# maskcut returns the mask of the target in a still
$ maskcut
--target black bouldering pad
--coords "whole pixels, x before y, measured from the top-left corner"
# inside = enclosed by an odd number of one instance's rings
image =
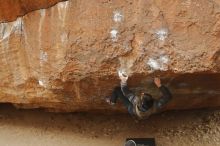
[[[130,142],[130,146],[135,146],[136,143],[136,146],[156,146],[155,141],[155,139],[153,138],[128,138],[127,137],[126,142],[128,145],[125,144],[125,146],[129,146],[128,142],[129,144]],[[133,145],[131,144],[134,143]]]

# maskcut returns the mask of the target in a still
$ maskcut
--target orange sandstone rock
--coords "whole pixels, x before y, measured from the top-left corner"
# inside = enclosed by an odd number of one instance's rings
[[[174,99],[166,109],[182,109],[212,107],[220,106],[220,10],[220,3],[216,0],[209,1],[205,0],[196,1],[188,0],[126,0],[122,1],[110,0],[69,0],[53,5],[58,1],[47,1],[43,0],[33,1],[26,0],[20,1],[15,1],[5,0],[0,3],[1,12],[0,17],[0,31],[0,102],[12,103],[18,107],[29,108],[44,108],[59,111],[103,111],[104,109],[123,110],[121,106],[112,108],[104,102],[103,98],[111,93],[112,89],[120,83],[116,71],[122,70],[129,74],[129,84],[136,93],[144,91],[148,92],[158,97],[158,92],[152,82],[152,77],[156,75],[162,77],[163,83],[168,85],[174,95]],[[37,11],[26,13],[33,10]],[[13,20],[12,22],[4,22]]]

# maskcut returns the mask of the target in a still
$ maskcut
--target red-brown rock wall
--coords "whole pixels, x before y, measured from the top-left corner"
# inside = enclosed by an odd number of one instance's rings
[[[22,16],[28,13],[29,12],[36,10],[50,7],[54,5],[58,2],[65,1],[63,0],[1,0],[0,3],[0,11],[1,9],[0,16],[0,22],[16,21],[14,20],[18,19],[16,18]]]
[[[199,0],[195,1],[191,0],[124,0],[120,1],[114,0],[68,0],[70,1],[61,2],[52,7],[31,12],[11,22],[0,23],[0,102],[8,102],[23,107],[35,108],[40,107],[61,111],[101,110],[110,108],[103,100],[119,82],[117,74],[117,70],[125,70],[129,75],[129,84],[136,92],[146,91],[151,93],[157,97],[159,96],[152,82],[152,77],[156,75],[161,76],[165,84],[169,86],[174,95],[174,99],[167,108],[170,109],[183,109],[209,107],[215,107],[220,105],[220,75],[220,3],[216,0]],[[31,10],[42,8],[55,4],[55,1],[49,1],[47,6],[45,1],[41,1],[25,4],[28,1],[18,1],[9,11],[10,1],[5,1],[0,3],[0,8],[3,7],[0,17],[1,21],[9,21]],[[111,110],[122,110],[119,106]],[[13,8],[15,13],[12,13]]]

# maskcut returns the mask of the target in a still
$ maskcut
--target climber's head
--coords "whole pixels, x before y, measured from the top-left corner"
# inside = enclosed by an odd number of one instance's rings
[[[143,111],[146,111],[152,107],[153,105],[154,100],[153,99],[151,95],[147,93],[142,93],[141,101],[140,105],[140,109]]]

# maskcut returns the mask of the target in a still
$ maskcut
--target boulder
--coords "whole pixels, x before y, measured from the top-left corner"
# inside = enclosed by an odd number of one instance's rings
[[[38,0],[31,1],[27,0],[17,1],[13,5],[11,0],[0,1],[1,12],[0,17],[0,58],[0,103],[11,103],[20,108],[42,108],[54,111],[72,112],[77,111],[98,111],[102,112],[111,111],[125,111],[121,104],[112,107],[105,103],[104,97],[109,96],[114,88],[120,84],[117,71],[121,70],[129,74],[128,83],[132,90],[138,94],[142,92],[148,92],[158,99],[160,95],[152,80],[156,76],[160,76],[164,85],[168,85],[174,97],[165,110],[216,107],[220,106],[220,2],[216,0],[202,0],[198,1],[188,0],[123,0],[119,1],[113,0],[72,0],[56,3],[61,0],[54,1]]]

